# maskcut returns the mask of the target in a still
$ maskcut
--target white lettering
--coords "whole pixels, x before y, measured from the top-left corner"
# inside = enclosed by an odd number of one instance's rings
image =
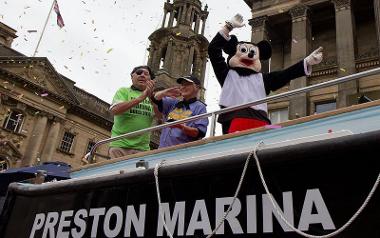
[[[82,238],[86,230],[86,221],[82,218],[87,218],[88,216],[87,210],[85,209],[81,209],[77,211],[74,217],[74,224],[80,228],[78,232],[78,229],[74,228],[71,229],[71,233],[73,237],[74,238]]]
[[[263,194],[262,196],[263,216],[263,231],[264,233],[268,233],[273,232],[273,216],[271,215],[274,215],[284,231],[292,231],[291,228],[286,225],[282,220],[280,216],[277,212],[273,207],[267,194]],[[288,222],[292,225],[294,224],[294,217],[292,192],[284,192],[283,195],[283,205],[284,209],[283,213]],[[277,203],[276,205],[279,207]]]
[[[36,215],[33,225],[31,233],[29,237],[30,238],[34,238],[35,233],[36,231],[41,229],[43,226],[45,219],[45,215],[44,213],[40,213]]]
[[[47,214],[46,223],[43,231],[42,238],[46,238],[47,236],[48,231],[49,233],[49,238],[55,238],[55,232],[54,227],[57,223],[58,222],[59,214],[58,212],[50,212]]]
[[[249,195],[246,197],[247,213],[247,233],[249,234],[253,234],[257,233],[257,210],[256,199],[256,195]]]
[[[120,207],[116,206],[112,207],[107,211],[107,212],[105,216],[103,226],[104,232],[107,237],[116,237],[120,232],[122,227],[123,221],[123,217],[122,210]],[[115,228],[112,230],[110,227],[110,220],[112,215],[115,215],[116,217],[116,221]]]
[[[184,235],[185,210],[185,202],[176,202],[175,205],[172,217],[171,219],[170,214],[169,204],[167,203],[162,203],[162,211],[165,221],[166,224],[171,234],[173,234],[174,233],[177,222],[178,222],[178,227],[177,232],[178,236],[180,236]],[[163,236],[163,223],[161,217],[161,212],[159,209],[158,223],[157,232],[157,236]]]
[[[211,231],[211,226],[207,210],[206,205],[204,200],[197,200],[194,207],[193,212],[191,217],[186,235],[194,235],[194,231],[199,229],[203,229],[203,234],[211,234],[212,230]],[[199,214],[201,219],[202,220],[198,221]]]
[[[61,215],[60,219],[57,233],[57,237],[62,238],[70,237],[69,236],[69,232],[63,232],[63,228],[68,227],[70,227],[70,221],[65,220],[67,216],[68,217],[72,217],[73,213],[73,210],[69,210],[67,211],[63,211],[61,214]]]
[[[307,190],[300,219],[299,225],[298,229],[305,231],[309,229],[309,224],[314,224],[321,223],[325,230],[331,230],[336,229],[329,212],[320,192],[319,189],[314,189],[310,190]],[[314,204],[318,214],[312,214],[313,203]]]
[[[97,233],[99,220],[99,217],[105,214],[105,208],[92,208],[94,209],[90,209],[90,213],[89,216],[93,216],[94,217],[91,232],[91,237],[97,237]]]
[[[234,235],[235,234],[243,234],[243,231],[241,226],[239,222],[236,217],[238,216],[241,210],[241,203],[239,199],[236,199],[234,204],[231,210],[227,216],[225,220],[228,221],[229,224]],[[225,197],[223,198],[216,198],[216,217],[215,221],[217,226],[219,222],[223,217],[226,211],[225,212],[225,207],[230,205],[233,201],[233,197]],[[217,234],[224,234],[224,222],[219,228],[216,233]]]
[[[125,228],[124,237],[130,237],[131,229],[133,223],[136,233],[138,237],[144,237],[145,222],[146,208],[146,204],[141,204],[139,210],[139,214],[140,218],[138,218],[135,210],[133,205],[129,205],[127,208],[126,218],[125,223]]]

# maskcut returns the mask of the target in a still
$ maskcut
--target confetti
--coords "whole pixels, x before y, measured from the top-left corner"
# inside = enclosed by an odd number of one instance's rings
[[[64,68],[67,69],[68,69],[68,66],[64,65]]]
[[[181,32],[179,32],[175,34],[178,36],[181,35]]]
[[[108,49],[106,53],[110,53],[113,49],[114,48],[109,48],[111,49]]]
[[[279,13],[283,13],[285,11],[283,9],[279,9],[278,11]]]
[[[58,108],[61,109],[61,110],[65,108],[66,107],[62,106]]]
[[[45,97],[49,95],[48,93],[44,93],[39,96],[44,97]]]
[[[347,71],[343,68],[341,68],[339,69],[343,72],[345,72]]]
[[[83,69],[81,70],[85,70],[85,67],[84,66],[80,67]]]
[[[21,94],[16,97],[19,99],[20,99],[25,95]]]
[[[297,44],[299,42],[295,39],[292,39],[293,42]]]
[[[36,33],[38,31],[36,30],[27,30],[28,33]]]

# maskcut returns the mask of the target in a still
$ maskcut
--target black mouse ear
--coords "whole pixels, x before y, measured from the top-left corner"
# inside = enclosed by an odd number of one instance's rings
[[[257,47],[259,48],[260,60],[269,60],[267,59],[271,58],[272,53],[272,49],[271,44],[267,41],[265,40],[258,42]]]
[[[225,46],[223,47],[223,51],[227,54],[231,56],[231,55],[235,55],[236,51],[237,43],[238,45],[238,40],[236,36],[234,35],[229,36],[231,37],[231,38]]]

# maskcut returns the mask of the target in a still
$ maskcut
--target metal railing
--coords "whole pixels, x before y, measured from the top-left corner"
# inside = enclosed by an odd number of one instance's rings
[[[342,77],[337,79],[306,87],[278,94],[254,101],[236,106],[230,107],[215,111],[198,115],[177,121],[171,122],[156,126],[143,129],[107,139],[99,141],[93,146],[91,150],[86,156],[87,160],[91,162],[93,158],[95,152],[98,147],[104,144],[124,138],[135,136],[141,134],[158,130],[168,127],[204,118],[212,117],[210,127],[210,136],[215,136],[215,131],[217,115],[241,109],[260,104],[273,101],[280,99],[287,98],[299,94],[304,93],[323,88],[336,85],[342,83],[373,75],[380,74],[380,68],[376,68],[370,70]]]

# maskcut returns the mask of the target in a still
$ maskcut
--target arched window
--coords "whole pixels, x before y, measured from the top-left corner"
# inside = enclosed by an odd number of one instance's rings
[[[20,133],[21,131],[24,120],[24,116],[22,112],[16,111],[11,110],[6,117],[4,121],[3,128],[10,130],[17,133]]]

